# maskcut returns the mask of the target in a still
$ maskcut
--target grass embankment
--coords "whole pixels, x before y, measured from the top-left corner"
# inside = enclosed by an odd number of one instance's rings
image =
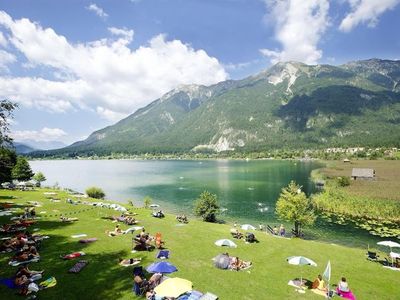
[[[326,179],[326,182],[324,191],[314,196],[313,200],[315,207],[326,215],[328,221],[330,220],[336,223],[343,224],[347,221],[353,221],[355,225],[368,231],[372,234],[383,237],[400,237],[400,180],[400,161],[372,161],[362,160],[349,163],[345,163],[341,161],[327,162],[327,167],[313,171],[312,177],[316,180]],[[350,180],[350,185],[343,187],[337,184],[336,179],[338,177],[350,176],[353,168],[371,168],[376,170],[376,178],[373,180]]]
[[[235,249],[220,248],[214,245],[214,241],[221,238],[229,238],[230,225],[219,225],[193,220],[186,226],[178,226],[174,216],[168,215],[163,219],[157,219],[150,216],[150,210],[134,209],[140,222],[151,233],[161,232],[168,248],[171,252],[170,261],[180,270],[171,276],[185,278],[192,281],[195,289],[205,292],[209,291],[219,295],[220,299],[324,299],[308,290],[304,295],[295,292],[293,287],[286,285],[289,280],[300,276],[312,280],[324,270],[327,260],[331,259],[332,269],[332,282],[336,283],[342,275],[347,277],[351,287],[358,299],[395,299],[398,295],[398,283],[400,279],[400,273],[382,268],[380,264],[367,261],[363,250],[296,239],[291,240],[276,238],[265,234],[255,233],[261,243],[255,244],[246,244],[242,241],[237,241],[239,247]],[[55,276],[58,282],[55,287],[39,292],[39,299],[134,299],[131,289],[132,285],[131,267],[125,268],[117,264],[118,258],[142,257],[142,266],[146,266],[155,260],[156,251],[131,253],[131,234],[108,238],[104,230],[115,228],[115,224],[101,217],[118,214],[112,210],[82,205],[72,205],[65,202],[68,195],[63,192],[58,192],[61,203],[50,202],[43,194],[44,190],[27,192],[0,191],[0,201],[14,201],[16,205],[23,207],[27,201],[39,201],[43,206],[37,209],[38,215],[42,217],[32,228],[40,228],[39,232],[50,236],[40,247],[41,261],[30,266],[34,270],[45,269],[45,276]],[[253,261],[253,266],[247,271],[231,271],[215,269],[210,258],[226,251],[242,259]],[[87,253],[86,259],[90,261],[89,265],[78,274],[68,274],[67,270],[76,262],[61,260],[58,255],[81,250]],[[303,255],[315,260],[319,267],[287,265],[286,258],[293,255]],[[10,254],[0,254],[0,278],[11,277],[16,269],[7,265]],[[85,232],[90,237],[98,237],[99,241],[84,246],[69,236]],[[20,299],[23,297],[15,295],[13,290],[0,285],[0,299]],[[59,221],[59,213],[80,218],[78,222],[67,224]],[[9,217],[0,217],[0,223],[9,222]],[[129,228],[125,224],[122,229]],[[46,214],[39,213],[46,210]]]
[[[332,178],[340,176],[345,176],[350,177],[353,168],[370,168],[376,171],[376,180],[358,180],[352,181],[350,186],[344,188],[344,190],[352,195],[371,199],[400,200],[400,160],[355,160],[345,164],[343,161],[330,161],[326,162],[326,167],[319,170],[322,175],[328,178]]]

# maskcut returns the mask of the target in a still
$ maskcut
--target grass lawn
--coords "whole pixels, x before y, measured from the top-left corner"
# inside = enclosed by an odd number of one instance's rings
[[[301,275],[311,281],[324,270],[329,258],[332,265],[332,283],[338,283],[340,276],[346,276],[353,291],[358,299],[400,299],[399,285],[400,279],[400,272],[386,269],[377,263],[367,261],[363,250],[316,242],[296,239],[280,239],[259,232],[255,234],[261,242],[256,244],[246,244],[242,241],[237,241],[238,245],[236,249],[221,248],[214,245],[214,241],[223,238],[230,238],[230,225],[205,223],[197,220],[191,220],[187,226],[178,226],[174,216],[168,215],[163,219],[157,219],[150,216],[150,211],[143,209],[131,209],[138,213],[137,219],[153,236],[157,232],[161,232],[168,248],[171,252],[170,262],[177,266],[179,271],[170,275],[191,280],[195,289],[204,292],[210,291],[223,299],[325,299],[308,291],[304,294],[297,293],[287,282]],[[116,224],[101,217],[117,215],[117,212],[105,208],[67,204],[65,200],[68,196],[65,192],[58,192],[59,203],[50,202],[43,194],[46,190],[28,191],[8,191],[0,190],[0,202],[14,201],[16,205],[23,205],[28,201],[38,201],[44,205],[36,209],[37,213],[42,218],[30,228],[40,228],[40,233],[50,235],[50,239],[44,240],[40,249],[41,261],[30,265],[33,270],[45,270],[44,278],[55,276],[58,282],[55,287],[39,292],[39,299],[136,299],[131,290],[133,281],[131,273],[132,267],[122,267],[117,264],[118,258],[142,257],[142,266],[146,266],[155,261],[156,251],[131,253],[131,234],[108,238],[104,230],[112,230]],[[238,272],[218,269],[213,266],[211,259],[218,254],[226,251],[230,254],[253,262],[253,266],[248,270]],[[90,261],[89,265],[78,274],[70,274],[66,271],[76,262],[60,260],[59,255],[83,250],[88,254],[83,258]],[[311,258],[317,263],[318,267],[288,265],[286,261],[287,256],[301,255]],[[0,254],[0,278],[11,277],[15,272],[15,268],[7,265],[10,254]],[[80,233],[99,238],[97,242],[84,245],[69,236]],[[0,299],[23,299],[23,297],[15,295],[15,291],[0,285]],[[78,217],[80,221],[70,224],[59,222],[59,213],[63,213],[68,217]],[[0,217],[0,224],[9,222],[9,217]],[[127,229],[128,225],[121,225],[122,229]],[[39,213],[46,210],[45,214]]]
[[[322,174],[328,177],[347,176],[351,176],[352,168],[371,168],[376,170],[376,180],[359,180],[351,181],[351,185],[345,188],[345,190],[357,196],[362,196],[374,199],[385,199],[400,200],[400,160],[352,160],[351,163],[345,163],[342,161],[326,161],[327,167],[320,170]]]

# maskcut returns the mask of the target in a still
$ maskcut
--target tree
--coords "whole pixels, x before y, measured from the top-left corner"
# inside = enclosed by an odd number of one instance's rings
[[[18,107],[18,105],[8,100],[0,100],[0,147],[3,147],[11,144],[12,140],[12,138],[8,135],[9,133],[9,119],[12,118],[12,114],[14,109]]]
[[[16,163],[17,159],[16,153],[12,150],[1,147],[0,148],[0,183],[6,182],[10,182],[12,179],[12,170]]]
[[[152,198],[149,196],[145,196],[144,200],[143,198],[144,204],[144,208],[147,208],[145,209],[149,208],[150,205],[152,201]]]
[[[37,172],[39,173],[35,173],[34,177],[33,175],[33,180],[36,181],[37,186],[39,187],[41,186],[41,182],[46,181],[46,178],[42,172]]]
[[[311,201],[306,197],[305,193],[301,191],[301,187],[293,181],[291,181],[288,186],[282,189],[280,196],[276,204],[276,214],[282,219],[287,221],[294,222],[294,230],[296,236],[300,236],[302,227],[304,226],[313,224],[315,220],[314,212],[312,208]]]
[[[89,197],[97,199],[103,199],[105,197],[105,193],[104,192],[101,188],[95,187],[90,187],[86,189],[86,193]]]
[[[203,191],[200,195],[198,199],[196,200],[195,205],[194,211],[195,215],[203,217],[203,221],[210,222],[215,222],[216,220],[216,216],[219,212],[219,207],[216,194],[211,194],[211,193],[207,191]]]
[[[29,164],[26,158],[18,155],[16,163],[12,170],[12,178],[17,180],[20,181],[27,181],[31,179],[34,174],[31,169]]]

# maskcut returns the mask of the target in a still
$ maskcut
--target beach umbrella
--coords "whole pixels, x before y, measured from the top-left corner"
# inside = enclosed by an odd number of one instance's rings
[[[306,257],[302,256],[292,256],[287,258],[288,263],[294,265],[301,265],[299,266],[306,265],[317,266],[317,264],[312,260]],[[301,273],[300,284],[300,288],[302,284],[302,275]]]
[[[132,227],[131,227],[124,231],[125,235],[126,234],[130,232],[134,233],[132,232],[143,229],[143,227],[141,226],[134,226]]]
[[[386,246],[390,248],[390,253],[392,253],[392,248],[400,248],[400,244],[396,242],[390,241],[381,241],[376,244]],[[392,267],[393,265],[393,256],[391,255],[390,254],[392,262]]]
[[[160,261],[162,262],[157,262],[153,263],[146,268],[146,270],[150,273],[171,273],[177,271],[177,268],[173,265],[171,263],[164,261]]]
[[[327,288],[329,292],[330,287],[328,286],[330,286],[331,270],[331,265],[330,260],[329,260],[326,267],[324,272],[322,276],[328,283]],[[328,292],[328,298],[330,298],[330,294]]]
[[[226,254],[220,254],[213,258],[214,264],[217,268],[223,269],[227,269],[230,263],[230,260],[228,255]]]
[[[215,242],[215,245],[220,246],[224,246],[236,248],[237,246],[234,242],[228,239],[220,239]]]
[[[154,291],[156,292],[157,296],[166,297],[178,298],[181,295],[187,292],[192,290],[192,282],[188,280],[175,277],[177,278],[169,278],[164,281],[155,288]]]
[[[241,226],[241,229],[246,230],[253,230],[257,229],[253,226],[249,224],[245,224]]]

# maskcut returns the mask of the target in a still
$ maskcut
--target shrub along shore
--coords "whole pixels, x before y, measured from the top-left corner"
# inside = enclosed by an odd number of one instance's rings
[[[173,216],[168,214],[162,219],[151,217],[151,210],[125,206],[137,214],[138,225],[144,226],[151,235],[161,232],[166,247],[171,253],[170,261],[178,268],[178,272],[172,273],[170,277],[181,277],[193,282],[194,289],[204,292],[210,291],[223,299],[324,299],[308,290],[303,294],[296,292],[294,288],[287,285],[288,281],[301,276],[311,281],[324,271],[327,261],[331,260],[332,270],[332,284],[337,283],[342,275],[348,278],[350,287],[358,299],[393,299],[397,297],[400,273],[384,268],[378,263],[366,260],[365,250],[299,239],[284,239],[268,235],[264,232],[254,231],[259,243],[247,244],[242,240],[235,240],[238,248],[223,248],[213,245],[216,240],[230,237],[230,225],[209,223],[191,219],[187,225],[180,226]],[[114,229],[115,223],[105,217],[116,216],[120,213],[111,209],[80,204],[74,205],[66,202],[67,198],[84,201],[99,202],[94,199],[75,199],[64,191],[39,189],[33,191],[0,191],[0,203],[8,202],[10,207],[21,213],[29,201],[36,201],[40,206],[35,208],[40,219],[29,229],[51,237],[43,241],[39,251],[42,260],[29,266],[32,270],[45,270],[44,279],[54,275],[57,280],[57,286],[39,292],[39,299],[135,299],[132,290],[133,280],[131,267],[122,267],[118,265],[118,258],[141,258],[144,267],[155,261],[156,251],[131,253],[133,235],[129,234],[113,237],[109,237],[104,231]],[[253,263],[250,269],[240,272],[216,269],[210,259],[223,252],[227,252],[231,255]],[[69,274],[68,270],[77,262],[61,260],[60,255],[83,250],[89,263],[79,274]],[[14,275],[16,268],[7,265],[11,254],[0,254],[0,278],[7,278]],[[318,267],[288,265],[286,258],[295,255],[302,255],[312,259],[317,263]],[[0,299],[24,299],[13,291],[0,284]],[[71,236],[77,234],[87,234],[88,238],[95,237],[99,240],[90,244],[81,244]],[[70,223],[60,222],[60,215],[79,218],[76,222]],[[10,223],[10,216],[0,216],[0,224]],[[57,195],[47,196],[43,192],[55,192]],[[127,229],[129,225],[121,224],[123,230]]]

